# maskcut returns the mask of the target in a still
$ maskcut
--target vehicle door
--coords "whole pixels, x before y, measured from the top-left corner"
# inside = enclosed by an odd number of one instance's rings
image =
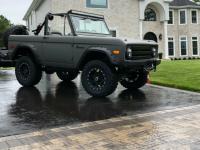
[[[73,42],[74,38],[71,36],[55,36],[49,35],[43,37],[43,52],[45,63],[47,66],[62,67],[69,68],[73,66],[73,59],[72,55],[73,47]]]

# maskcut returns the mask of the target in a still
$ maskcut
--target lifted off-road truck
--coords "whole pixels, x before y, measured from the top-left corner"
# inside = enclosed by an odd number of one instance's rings
[[[58,77],[62,80],[67,82],[75,79],[81,71],[82,72],[81,79],[83,87],[90,95],[100,97],[107,96],[114,92],[119,82],[126,88],[131,89],[137,89],[145,85],[147,81],[147,76],[150,71],[155,69],[160,62],[158,58],[158,45],[152,41],[139,41],[112,37],[103,16],[94,14],[71,10],[66,13],[53,14],[49,13],[45,16],[45,21],[34,30],[35,36],[26,35],[24,36],[10,36],[8,46],[8,55],[15,65],[15,71],[17,79],[22,86],[34,86],[40,82],[42,75],[42,70],[49,74],[56,72]],[[62,31],[64,32],[53,31],[49,25],[56,17],[63,20],[58,26],[63,26]],[[44,36],[38,35],[44,28]],[[70,32],[67,31],[69,26]]]

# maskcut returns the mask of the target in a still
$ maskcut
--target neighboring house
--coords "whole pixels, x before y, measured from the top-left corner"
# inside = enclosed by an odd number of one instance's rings
[[[200,37],[200,28],[199,24],[200,16],[200,6],[188,0],[120,0],[33,0],[31,5],[24,17],[24,21],[25,20],[30,31],[36,28],[38,24],[43,22],[45,16],[48,12],[57,13],[62,12],[66,12],[71,9],[100,14],[104,15],[113,36],[140,39],[144,39],[155,40],[159,45],[159,49],[167,60],[170,57],[178,57],[195,56],[199,55],[199,48],[200,46],[198,41]],[[58,30],[62,28],[63,24],[60,20],[56,20],[50,26],[50,30],[53,31]]]

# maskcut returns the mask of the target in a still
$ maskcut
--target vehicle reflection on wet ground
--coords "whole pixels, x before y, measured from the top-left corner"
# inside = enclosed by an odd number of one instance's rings
[[[191,105],[199,104],[200,100],[199,95],[175,90],[151,86],[148,85],[141,89],[140,90],[132,91],[127,90],[119,86],[116,92],[106,98],[95,98],[91,97],[85,92],[80,83],[80,77],[72,82],[66,83],[61,81],[54,75],[44,75],[40,84],[35,87],[21,87],[16,80],[13,70],[8,70],[6,71],[0,71],[0,137],[9,135],[25,133],[36,130],[78,123],[81,122],[101,120],[119,116],[129,115],[173,108]]]

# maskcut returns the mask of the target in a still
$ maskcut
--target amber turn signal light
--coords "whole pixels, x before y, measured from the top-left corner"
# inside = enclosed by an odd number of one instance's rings
[[[112,53],[114,55],[119,55],[120,54],[120,50],[113,50]]]

